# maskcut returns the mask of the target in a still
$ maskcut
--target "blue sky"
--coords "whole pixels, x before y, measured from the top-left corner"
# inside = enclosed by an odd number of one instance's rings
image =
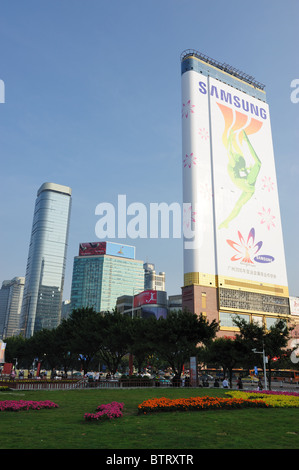
[[[181,147],[181,94],[180,55],[186,49],[195,49],[215,59],[229,64],[247,73],[266,85],[267,99],[270,109],[290,295],[299,296],[298,274],[299,270],[298,240],[299,226],[297,212],[299,197],[298,127],[299,105],[291,102],[291,81],[299,77],[299,61],[297,48],[299,4],[297,0],[253,0],[249,3],[232,0],[223,1],[179,0],[50,0],[5,0],[1,2],[0,27],[1,48],[0,77],[5,83],[5,103],[0,104],[0,149],[1,161],[0,184],[0,281],[25,274],[36,191],[46,181],[71,186],[73,198],[64,298],[69,299],[73,264],[80,242],[95,241],[96,205],[107,201],[117,206],[117,195],[127,195],[127,203],[142,202],[148,207],[150,202],[182,202]],[[165,271],[167,292],[171,295],[180,294],[183,281],[183,244],[181,239],[153,239],[119,240],[136,246],[136,258],[155,263],[157,271]]]

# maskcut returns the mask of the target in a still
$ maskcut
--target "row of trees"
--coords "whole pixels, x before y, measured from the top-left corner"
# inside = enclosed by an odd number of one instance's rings
[[[71,370],[81,368],[85,373],[91,369],[97,370],[100,364],[105,364],[111,373],[115,373],[126,355],[130,353],[134,356],[135,366],[140,370],[149,363],[171,367],[174,373],[180,378],[184,365],[188,363],[191,356],[197,356],[200,364],[207,364],[211,367],[221,367],[231,380],[233,368],[252,368],[254,364],[262,367],[262,357],[253,353],[254,347],[260,352],[264,347],[268,360],[269,379],[270,383],[273,364],[281,366],[282,362],[287,360],[288,354],[286,350],[290,330],[284,321],[280,320],[268,331],[254,323],[247,323],[236,316],[235,323],[239,328],[239,332],[235,339],[215,337],[219,325],[214,321],[210,323],[202,316],[198,316],[187,311],[170,312],[166,319],[152,316],[146,319],[132,318],[114,311],[103,315],[96,312],[91,308],[75,309],[67,320],[63,320],[57,328],[51,330],[45,329],[36,333],[29,340],[19,336],[6,339],[6,362],[15,362],[17,357],[19,367],[27,368],[31,366],[33,358],[38,358],[44,368]],[[274,361],[279,356],[280,362]]]

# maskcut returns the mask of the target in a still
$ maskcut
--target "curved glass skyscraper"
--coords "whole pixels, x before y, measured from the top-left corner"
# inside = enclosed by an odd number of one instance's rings
[[[40,188],[37,193],[27,265],[22,310],[21,330],[25,337],[31,337],[35,332],[45,328],[54,328],[58,325],[60,320],[65,268],[71,204],[71,188],[53,183],[44,183]]]

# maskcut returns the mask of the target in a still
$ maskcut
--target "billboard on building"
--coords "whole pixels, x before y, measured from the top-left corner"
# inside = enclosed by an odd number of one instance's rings
[[[299,297],[296,297],[290,296],[289,300],[290,304],[290,311],[292,315],[294,315],[299,316]]]
[[[166,319],[167,317],[167,309],[166,307],[146,306],[142,306],[141,309],[141,317],[145,319],[151,317],[156,317],[156,319],[162,318]]]
[[[215,274],[215,259],[213,223],[213,201],[211,155],[209,116],[209,104],[206,95],[199,92],[199,74],[193,71],[182,74],[182,126],[183,152],[182,156],[183,176],[183,189],[184,215],[183,219],[184,229],[184,273],[200,272]],[[208,83],[207,78],[201,74],[200,79],[207,89]],[[189,238],[194,233],[194,239]]]
[[[155,304],[157,304],[157,291],[155,290],[146,290],[134,296],[134,308],[144,305]]]
[[[126,258],[135,259],[135,247],[111,242],[91,242],[87,243],[81,243],[79,247],[79,256],[91,256],[104,255],[104,254],[122,257]]]
[[[91,242],[87,243],[81,243],[79,247],[79,256],[93,256],[102,255],[106,253],[106,242]]]
[[[109,255],[117,256],[125,258],[134,259],[135,259],[135,247],[133,246],[124,245],[112,242],[106,242],[106,254]]]
[[[287,279],[275,166],[273,150],[269,109],[266,103],[218,80],[193,71],[187,71],[182,76],[183,110],[183,154],[184,202],[190,201],[192,205],[197,204],[192,221],[199,241],[197,250],[184,250],[185,265],[184,272],[189,273],[195,271],[209,273],[228,278],[237,278],[256,282],[287,286]]]

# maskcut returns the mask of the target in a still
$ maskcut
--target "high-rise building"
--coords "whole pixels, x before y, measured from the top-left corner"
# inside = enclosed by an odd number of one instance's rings
[[[254,321],[269,327],[279,317],[289,317],[289,296],[272,139],[269,110],[263,85],[250,76],[226,64],[218,62],[196,51],[188,50],[181,55],[182,91],[183,189],[184,215],[184,286],[182,290],[182,305],[193,312],[206,314],[208,319],[220,322],[220,336],[234,333],[233,315],[237,314],[247,321]]]
[[[144,263],[143,268],[144,266],[144,290],[154,290],[165,291],[165,273],[160,271],[158,275],[155,270],[155,265],[151,263]]]
[[[3,281],[2,286],[0,290],[0,338],[4,339],[9,337],[18,335],[20,330],[20,321],[24,287],[25,277],[16,277],[11,280],[7,280]]]
[[[123,295],[132,295],[144,290],[144,278],[143,261],[135,260],[135,247],[111,242],[97,242],[93,243],[81,243],[79,249],[79,256],[74,258],[73,273],[71,292],[71,310],[84,307],[93,307],[97,312],[112,311],[116,306],[117,298]]]
[[[44,183],[40,188],[37,193],[29,250],[25,280],[24,296],[22,308],[22,332],[27,337],[44,328],[54,328],[59,325],[60,320],[65,269],[71,204],[71,188],[53,183]]]
[[[66,319],[68,318],[71,312],[71,301],[69,300],[65,300],[62,302],[61,315],[61,320]]]
[[[173,311],[177,311],[182,310],[182,295],[170,295],[168,299],[168,309],[170,312]]]

